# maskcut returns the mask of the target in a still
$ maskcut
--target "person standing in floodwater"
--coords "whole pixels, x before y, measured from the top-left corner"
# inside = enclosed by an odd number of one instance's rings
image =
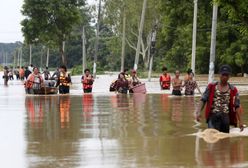
[[[45,81],[46,80],[50,80],[49,79],[51,76],[47,66],[46,68],[43,72]]]
[[[25,83],[26,93],[29,94],[39,94],[40,92],[40,90],[43,85],[43,79],[41,75],[40,76],[39,71],[37,67],[34,67],[33,69],[33,73],[31,73],[28,77],[26,82]]]
[[[126,80],[125,75],[124,73],[120,73],[117,80],[116,85],[116,89],[118,93],[128,94],[127,93],[129,87],[129,83],[127,79]]]
[[[194,75],[192,71],[191,73],[188,74],[188,76],[187,80],[184,81],[184,85],[183,85],[185,88],[185,95],[187,96],[194,95],[195,91],[196,88],[201,95],[201,93],[200,89],[197,83],[194,79]]]
[[[125,78],[125,79],[129,81],[131,78],[130,74],[128,73],[129,69],[124,69],[124,73],[123,71]]]
[[[29,67],[25,67],[24,76],[26,80],[31,73],[33,73],[27,68]]]
[[[178,77],[180,77],[180,73],[177,69],[177,71],[175,71],[175,78],[172,79],[172,84],[173,88],[172,95],[181,96],[182,94],[181,95],[182,85],[182,80]]]
[[[19,75],[21,80],[24,80],[25,70],[24,72],[24,67],[22,66],[19,70]]]
[[[81,79],[83,86],[84,93],[91,93],[92,91],[94,79],[92,75],[91,76],[90,71],[89,69],[85,69],[84,72],[85,73],[82,77]]]
[[[58,80],[56,86],[57,88],[59,85],[59,93],[62,94],[68,94],[70,91],[71,78],[69,72],[68,74],[66,66],[62,65],[61,67],[60,65],[59,72],[60,72],[59,75]]]
[[[205,104],[207,104],[205,114],[206,119],[208,124],[208,128],[213,128],[221,132],[228,133],[229,133],[229,125],[239,126],[242,132],[243,128],[243,122],[241,116],[240,102],[239,95],[237,88],[229,83],[228,81],[230,77],[231,71],[232,71],[230,66],[228,65],[224,65],[222,66],[221,66],[219,71],[220,75],[220,78],[219,82],[211,83],[209,84],[204,93],[201,99],[199,106],[196,110],[195,115],[197,121],[200,121],[200,111],[204,108]]]
[[[129,83],[130,83],[129,86],[129,93],[133,93],[132,87],[133,89],[133,87],[138,85],[141,84],[141,83],[137,75],[137,71],[136,70],[132,70],[131,73],[131,77]]]
[[[8,86],[6,85],[8,85],[9,75],[8,76],[9,72],[8,68],[6,65],[4,68],[3,80],[4,78],[4,85]]]
[[[9,78],[9,80],[14,80],[14,78],[13,67],[11,67],[8,74]]]
[[[171,77],[170,76],[167,72],[167,68],[165,67],[162,68],[163,73],[160,77],[160,82],[161,90],[170,90]]]

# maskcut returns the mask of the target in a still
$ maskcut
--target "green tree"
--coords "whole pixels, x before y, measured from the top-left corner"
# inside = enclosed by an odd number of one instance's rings
[[[24,0],[24,4],[22,8],[22,13],[26,18],[21,22],[22,28],[23,33],[25,38],[25,42],[29,44],[35,43],[41,43],[47,46],[53,46],[58,47],[62,57],[62,63],[66,65],[66,58],[64,54],[63,43],[65,40],[69,38],[70,34],[75,26],[80,23],[81,16],[80,10],[85,4],[85,0],[28,0]]]

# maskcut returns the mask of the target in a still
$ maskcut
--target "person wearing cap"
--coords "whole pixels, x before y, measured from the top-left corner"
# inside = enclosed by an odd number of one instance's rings
[[[206,103],[205,116],[208,126],[208,128],[213,128],[221,132],[228,133],[229,133],[229,125],[238,126],[238,124],[242,132],[243,128],[243,124],[240,113],[241,113],[240,107],[240,103],[239,94],[237,88],[229,83],[228,81],[230,77],[232,71],[230,66],[228,65],[225,65],[221,66],[219,71],[220,75],[220,79],[218,82],[210,83],[207,87],[202,97],[199,105],[197,109],[196,108],[195,116],[197,121],[200,121],[200,112],[204,107]]]
[[[133,93],[132,87],[133,89],[133,87],[138,85],[141,84],[141,83],[138,77],[137,78],[137,74],[136,70],[132,70],[131,73],[131,77],[129,83],[129,93]]]

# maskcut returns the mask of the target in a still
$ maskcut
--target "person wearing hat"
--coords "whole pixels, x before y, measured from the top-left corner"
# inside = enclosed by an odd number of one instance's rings
[[[133,87],[138,85],[141,84],[141,83],[138,77],[137,78],[137,74],[136,70],[132,70],[131,73],[131,78],[129,82],[129,93],[133,93],[132,87],[133,89]]]
[[[239,95],[237,88],[229,83],[228,81],[230,77],[232,71],[230,66],[228,65],[222,65],[220,68],[219,72],[220,76],[220,80],[218,82],[210,83],[207,87],[202,97],[199,105],[195,112],[195,117],[197,121],[200,121],[200,113],[206,103],[205,116],[208,126],[208,128],[213,128],[221,132],[228,133],[229,133],[229,126],[232,125],[236,127],[239,126],[241,130],[242,131],[244,127],[243,122],[241,118],[240,102]]]

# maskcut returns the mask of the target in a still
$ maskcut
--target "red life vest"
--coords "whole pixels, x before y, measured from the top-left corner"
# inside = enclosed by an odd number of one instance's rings
[[[89,76],[91,77],[91,80],[87,79],[87,77],[85,76],[82,77],[83,89],[91,89],[93,86],[93,78],[90,74]]]
[[[34,82],[35,78],[35,75],[34,74],[30,74],[27,80],[24,84],[25,88],[31,89],[32,88],[34,83],[36,82]],[[40,79],[40,85],[43,81],[43,80],[41,76],[39,75],[38,74],[39,81]]]
[[[237,124],[237,120],[236,113],[234,107],[235,109],[234,100],[235,102],[235,97],[238,92],[237,88],[231,85],[230,86],[230,90],[229,113],[230,125],[232,125],[236,126]],[[209,92],[209,96],[206,107],[205,112],[205,118],[208,119],[210,114],[213,103],[214,98],[215,90],[217,83],[212,83],[208,85]]]
[[[161,75],[160,78],[160,82],[162,82],[162,88],[165,89],[170,89],[170,86],[171,78],[169,74],[168,73],[165,77],[165,75]]]

